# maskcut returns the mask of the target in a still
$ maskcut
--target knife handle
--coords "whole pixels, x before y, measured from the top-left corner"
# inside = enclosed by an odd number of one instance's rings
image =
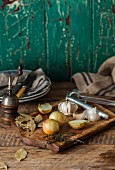
[[[16,95],[19,99],[23,94],[27,88],[27,86],[23,86]]]

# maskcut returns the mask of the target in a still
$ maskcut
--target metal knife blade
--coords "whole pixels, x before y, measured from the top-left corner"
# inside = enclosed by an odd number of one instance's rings
[[[36,73],[34,72],[30,72],[32,73],[29,73],[25,79],[26,80],[21,81],[17,81],[19,82],[13,87],[12,92],[13,94],[17,94],[18,92],[22,87],[23,86],[27,86],[33,82],[33,79],[34,81],[36,77]]]

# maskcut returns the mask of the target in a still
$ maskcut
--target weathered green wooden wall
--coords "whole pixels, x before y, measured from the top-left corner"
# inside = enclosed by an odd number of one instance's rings
[[[19,62],[23,62],[24,69],[30,69],[34,70],[38,68],[38,67],[42,67],[46,74],[50,77],[52,81],[63,81],[68,80],[74,72],[85,71],[96,72],[101,63],[107,59],[115,54],[115,13],[115,0],[1,0],[0,3],[1,8],[0,9],[0,70],[13,69],[17,69]]]

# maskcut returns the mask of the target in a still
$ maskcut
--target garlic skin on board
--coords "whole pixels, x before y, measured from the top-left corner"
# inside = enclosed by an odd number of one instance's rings
[[[79,106],[75,104],[68,101],[64,101],[66,102],[62,102],[58,104],[58,110],[64,114],[65,115],[71,115],[77,111],[78,107]]]
[[[98,121],[100,118],[99,114],[96,112],[96,108],[91,108],[93,109],[88,109],[83,112],[85,114],[85,118],[88,119],[88,120],[93,122],[94,121]]]

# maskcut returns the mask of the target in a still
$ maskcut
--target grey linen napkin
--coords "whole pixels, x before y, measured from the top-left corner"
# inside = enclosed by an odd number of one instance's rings
[[[47,76],[46,76],[41,68],[40,68],[35,71],[36,75],[37,75],[35,80],[33,82],[31,88],[27,91],[27,95],[32,95],[41,91],[42,90],[46,91],[50,88],[51,84],[51,82]]]
[[[115,56],[113,56],[105,61],[100,67],[97,73],[88,73],[84,72],[80,73],[77,73],[72,76],[73,81],[74,80],[77,87],[80,92],[90,94],[105,96],[108,96],[115,97]]]

